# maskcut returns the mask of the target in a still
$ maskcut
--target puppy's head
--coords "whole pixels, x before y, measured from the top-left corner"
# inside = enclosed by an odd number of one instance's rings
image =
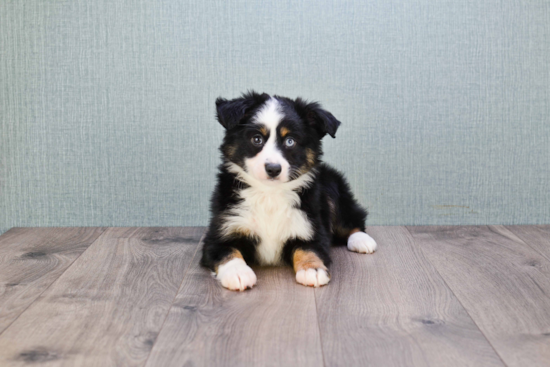
[[[322,154],[321,139],[327,134],[334,137],[340,123],[330,112],[323,110],[319,104],[314,102],[309,103],[299,98],[295,100],[284,97],[249,92],[234,100],[216,99],[217,117],[220,124],[226,128],[226,135],[220,148],[226,162],[236,164],[254,178],[267,184],[274,185],[294,180],[308,172],[317,165]]]

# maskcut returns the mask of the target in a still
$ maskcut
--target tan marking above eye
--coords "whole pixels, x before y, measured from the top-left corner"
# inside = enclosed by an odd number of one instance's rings
[[[260,128],[260,132],[265,136],[269,135],[268,134],[268,130],[267,127],[263,126]]]
[[[283,126],[280,130],[280,133],[281,137],[285,137],[290,131],[288,128],[284,127]]]

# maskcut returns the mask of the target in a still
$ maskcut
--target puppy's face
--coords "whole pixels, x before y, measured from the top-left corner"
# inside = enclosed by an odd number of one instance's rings
[[[260,95],[252,92],[230,101],[220,99],[216,100],[218,120],[227,130],[221,150],[225,160],[238,165],[256,179],[269,185],[275,185],[293,180],[310,171],[317,163],[322,154],[321,139],[327,133],[333,136],[340,123],[329,112],[322,110],[317,103],[308,103],[300,99],[294,100],[277,96]]]

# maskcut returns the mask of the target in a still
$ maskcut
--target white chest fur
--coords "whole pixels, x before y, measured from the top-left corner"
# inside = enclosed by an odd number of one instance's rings
[[[286,187],[249,187],[240,191],[241,203],[227,211],[222,228],[224,234],[229,235],[236,232],[249,233],[260,239],[257,249],[257,259],[260,264],[273,265],[280,263],[282,250],[286,241],[293,238],[308,240],[313,237],[313,229],[305,213],[299,209],[300,199],[296,192]]]

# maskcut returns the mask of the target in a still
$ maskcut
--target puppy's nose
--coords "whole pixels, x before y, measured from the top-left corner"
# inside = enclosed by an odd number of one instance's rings
[[[275,178],[276,177],[280,174],[281,170],[281,166],[280,164],[266,163],[265,165],[265,169],[267,173],[271,178]]]

